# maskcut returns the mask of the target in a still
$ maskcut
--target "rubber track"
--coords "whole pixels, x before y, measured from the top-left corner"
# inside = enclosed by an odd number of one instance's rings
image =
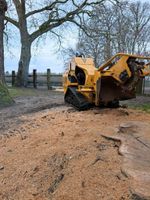
[[[68,89],[65,95],[65,102],[69,103],[70,104],[78,110],[86,110],[90,108],[91,106],[91,105],[84,96],[85,95],[83,95],[75,90],[78,88],[74,87],[68,87]]]

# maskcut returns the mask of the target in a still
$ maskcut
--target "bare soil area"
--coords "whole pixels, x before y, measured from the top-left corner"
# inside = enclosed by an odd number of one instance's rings
[[[29,90],[29,93],[28,90],[29,89],[23,89],[25,94],[25,95],[18,96],[14,97],[14,99],[15,103],[12,105],[4,108],[0,108],[0,128],[1,132],[0,134],[1,134],[3,130],[4,132],[9,128],[13,129],[14,125],[16,127],[17,124],[23,123],[23,122],[20,116],[27,114],[32,114],[36,112],[41,111],[55,107],[58,107],[64,105],[63,97],[63,93],[61,92],[52,91],[42,90]]]
[[[125,109],[121,108],[115,109],[100,109],[96,108],[86,111],[79,112],[68,106],[64,105],[63,98],[63,94],[59,92],[50,92],[47,94],[41,92],[36,95],[31,97],[17,97],[15,105],[0,110],[0,123],[1,121],[0,137],[0,199],[5,200],[46,200],[50,199],[55,200],[98,200],[102,199],[107,200],[125,200],[142,198],[133,193],[132,188],[132,177],[126,175],[122,169],[123,161],[123,156],[119,154],[120,141],[106,139],[103,135],[107,135],[112,136],[116,134],[121,123],[132,122],[132,121],[150,123],[150,114],[130,109]]]

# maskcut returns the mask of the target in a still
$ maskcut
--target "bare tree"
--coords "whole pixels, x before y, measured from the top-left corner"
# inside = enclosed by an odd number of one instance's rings
[[[18,85],[23,86],[27,86],[27,78],[31,56],[31,46],[34,41],[45,33],[50,32],[55,35],[57,35],[57,28],[66,23],[66,22],[70,22],[75,24],[79,27],[83,26],[82,25],[80,20],[82,15],[89,15],[91,11],[90,12],[90,7],[93,5],[102,3],[107,0],[69,0],[45,0],[41,3],[40,1],[22,0],[10,0],[10,4],[12,5],[12,11],[14,8],[14,12],[7,15],[5,19],[16,27],[19,31],[20,35],[21,47],[21,51],[19,65],[17,80]],[[112,0],[115,1],[117,0]]]
[[[4,45],[3,41],[4,25],[4,19],[5,13],[7,9],[7,4],[5,0],[0,0],[0,81],[3,82],[5,81],[4,72]]]
[[[112,38],[114,31],[115,15],[112,10],[112,5],[102,3],[104,4],[98,5],[93,7],[92,16],[89,21],[85,25],[86,29],[88,30],[88,34],[81,30],[81,34],[79,36],[79,41],[77,46],[79,50],[85,52],[86,55],[91,56],[94,58],[96,66],[97,66],[112,56],[113,52],[112,51],[113,47]]]
[[[87,31],[88,29],[88,34],[82,31],[79,37],[79,41],[77,46],[79,50],[89,56],[92,56],[95,60],[96,65],[100,64],[109,58],[116,53],[121,52],[130,53],[134,53],[143,54],[148,51],[149,47],[150,33],[150,4],[145,2],[145,3],[138,2],[130,3],[127,1],[122,1],[116,4],[108,4],[102,3],[104,4],[94,6],[91,16],[90,20],[85,24]]]
[[[140,53],[145,51],[149,43],[150,37],[150,4],[147,2],[141,3],[143,2],[138,1],[138,2],[131,3],[129,8],[130,12],[129,18],[130,28],[130,45],[131,47],[130,52],[134,53],[136,52]]]

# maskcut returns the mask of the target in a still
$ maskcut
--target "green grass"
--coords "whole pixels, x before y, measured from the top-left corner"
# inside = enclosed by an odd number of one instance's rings
[[[34,89],[24,88],[9,87],[8,88],[9,93],[12,98],[14,97],[25,96],[32,96],[36,94],[36,91]]]
[[[5,85],[0,82],[0,107],[2,107],[10,105],[14,102],[11,96],[10,96],[8,91],[6,85]]]
[[[150,113],[150,103],[146,103],[148,104],[136,105],[131,105],[129,106],[130,108],[144,111]]]

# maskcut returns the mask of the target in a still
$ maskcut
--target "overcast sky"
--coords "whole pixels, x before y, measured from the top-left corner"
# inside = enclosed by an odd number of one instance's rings
[[[38,49],[39,50],[35,50],[35,45],[33,45],[32,52],[33,55],[31,60],[30,67],[29,71],[32,72],[33,69],[37,69],[38,72],[46,72],[47,68],[50,68],[52,72],[57,73],[63,73],[64,71],[64,62],[63,58],[59,52],[56,50],[58,50],[56,41],[49,37],[47,37],[47,38],[43,44],[42,43]],[[17,30],[14,30],[15,35],[13,35],[14,41],[15,42],[11,44],[11,48],[10,49],[12,53],[11,55],[6,49],[5,51],[5,71],[9,71],[10,72],[13,70],[17,71],[19,57],[20,53],[19,36],[18,34],[17,36]],[[65,37],[63,40],[63,45],[65,48],[70,47],[71,47],[75,48],[77,40],[77,31],[76,31],[72,29],[72,32],[68,33],[69,32],[65,33]],[[140,0],[143,2],[149,0]]]
[[[38,72],[46,72],[47,68],[50,68],[52,72],[57,73],[63,73],[64,71],[64,61],[63,57],[60,52],[58,47],[59,47],[58,41],[57,41],[53,39],[49,37],[51,36],[47,36],[47,38],[44,42],[40,44],[38,48],[34,44],[32,47],[32,57],[30,65],[30,72],[34,71],[33,70],[33,69],[37,69]],[[13,42],[10,49],[11,53],[7,52],[7,48],[5,48],[5,71],[9,71],[10,72],[13,70],[17,71],[17,67],[20,53],[19,36],[20,35],[15,34],[15,38],[16,37],[14,44]],[[69,47],[75,48],[77,40],[77,33],[75,29],[73,32],[69,32],[65,34],[62,44],[64,48],[68,48]]]

